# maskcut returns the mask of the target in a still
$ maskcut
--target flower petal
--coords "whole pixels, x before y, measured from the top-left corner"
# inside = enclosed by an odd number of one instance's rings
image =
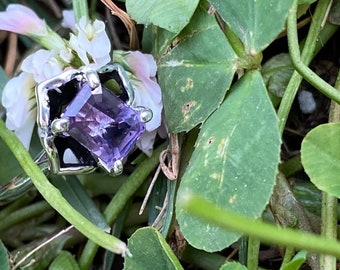
[[[14,130],[15,132],[27,149],[31,138],[34,124],[35,123],[36,113],[34,94],[34,90],[35,82],[32,74],[23,72],[17,77],[15,77],[8,81],[3,91],[2,99],[2,103],[6,110],[6,125],[10,130]]]
[[[140,81],[135,79],[131,79],[131,82],[135,90],[135,99],[133,105],[136,106],[140,106],[148,108],[152,110],[153,116],[151,120],[145,124],[147,131],[152,131],[156,129],[160,126],[161,122],[161,115],[163,107],[162,102],[161,95],[161,91],[159,85],[155,82],[149,79],[143,80],[145,81]]]
[[[151,109],[153,113],[153,117],[150,121],[146,123],[146,131],[152,131],[158,128],[161,124],[163,104],[162,103],[162,96],[160,87],[156,81],[155,75],[156,73],[157,67],[152,55],[142,53],[138,51],[129,52],[117,53],[118,57],[121,57],[125,63],[132,72],[134,76],[130,76],[131,82],[135,90],[135,97],[134,106],[142,106]]]
[[[33,113],[31,113],[26,121],[23,126],[22,126],[15,130],[15,133],[16,135],[28,151],[30,144],[34,127],[35,123],[35,118]]]
[[[153,147],[155,139],[157,132],[155,129],[154,131],[148,132],[149,131],[144,132],[138,141],[137,140],[136,146],[148,156],[150,157],[151,156],[153,151]]]
[[[45,22],[38,17],[35,12],[28,8],[23,5],[17,4],[9,4],[5,12],[0,12],[0,29],[26,35],[46,35],[47,33]]]
[[[25,58],[23,62],[21,67],[23,71],[33,74],[36,82],[39,83],[43,81],[51,78],[54,76],[58,75],[62,72],[62,68],[61,64],[55,57],[55,52],[41,49]]]
[[[62,24],[61,22],[62,27],[71,29],[73,33],[74,32],[75,32],[77,28],[76,27],[75,15],[73,10],[63,10],[62,13],[63,17]]]
[[[110,54],[111,48],[111,44],[109,39],[105,31],[105,23],[96,19],[93,23],[87,22],[86,18],[82,17],[79,22],[77,26],[78,32],[77,37],[69,41],[72,47],[78,54],[83,62],[87,65],[92,62],[92,63],[96,64],[97,68],[98,68],[108,63],[111,59]],[[84,51],[87,60],[83,59],[84,57]],[[86,56],[90,55],[90,59]]]

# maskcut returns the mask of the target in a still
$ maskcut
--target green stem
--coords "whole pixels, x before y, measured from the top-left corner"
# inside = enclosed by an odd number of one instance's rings
[[[238,243],[239,250],[238,251],[238,259],[239,263],[243,265],[247,265],[248,255],[248,238],[247,236],[243,236],[239,238]]]
[[[159,155],[166,147],[168,143],[164,143],[155,150],[150,158],[143,161],[139,165],[128,178],[120,188],[104,211],[104,217],[109,224],[112,224],[124,207],[130,198],[143,183],[150,173],[155,169],[159,162]],[[98,249],[98,245],[92,241],[88,241],[79,260],[80,269],[88,269],[90,266]]]
[[[89,18],[89,12],[87,0],[73,0],[73,8],[75,16],[75,20],[77,24],[78,23],[82,17],[86,17],[86,20],[90,19]]]
[[[225,34],[229,42],[229,43],[233,49],[233,50],[239,58],[244,58],[247,54],[245,50],[245,48],[242,42],[238,37],[232,30],[228,25],[226,25],[225,30]]]
[[[282,262],[280,270],[281,269],[283,269],[286,265],[287,264],[290,262],[293,257],[295,253],[295,249],[292,247],[287,247],[285,251],[284,257]]]
[[[0,119],[0,136],[12,152],[25,172],[31,179],[36,188],[48,203],[79,231],[87,237],[101,246],[113,252],[121,254],[126,254],[128,251],[124,242],[106,233],[93,224],[74,209],[70,205],[62,196],[58,189],[55,188],[47,179],[36,163],[35,164],[30,155],[15,135],[7,129],[2,119]]]
[[[335,240],[337,237],[337,198],[323,191],[322,201],[321,216],[321,235],[326,239]],[[331,255],[322,254],[320,257],[320,270],[336,270],[336,257]]]
[[[287,31],[288,37],[288,45],[291,57],[293,64],[302,77],[322,93],[331,99],[340,104],[340,94],[337,90],[322,79],[307,66],[302,62],[299,50],[299,46],[298,39],[296,21],[296,9],[291,9],[289,15],[287,25],[288,33]]]
[[[263,243],[282,245],[289,247],[293,247],[297,249],[303,249],[314,252],[333,255],[340,259],[340,243],[334,239],[328,239],[309,233],[288,228],[282,228],[271,224],[265,223],[260,220],[254,220],[244,216],[229,209],[221,209],[216,205],[189,192],[177,198],[177,207],[178,207],[194,215],[228,231],[240,232],[258,239]]]
[[[228,40],[234,51],[238,57],[238,61],[237,66],[240,69],[255,69],[259,67],[261,63],[262,59],[262,54],[261,52],[253,53],[247,52],[245,47],[241,40],[238,37],[232,30],[228,25],[226,25],[225,34]]]
[[[321,221],[321,235],[328,239],[337,239],[337,198],[323,191],[322,196]],[[336,269],[336,259],[334,256],[326,255],[320,255],[320,270],[331,270]],[[340,106],[333,101],[332,101],[330,109],[329,118],[329,122],[340,122]],[[340,90],[340,73],[339,71],[337,78],[335,86],[336,89]]]
[[[1,231],[5,230],[14,225],[28,219],[38,216],[51,209],[50,205],[44,201],[42,201],[30,205],[21,209],[18,210],[10,214],[0,222],[0,230]]]
[[[258,239],[251,236],[248,239],[248,249],[247,264],[247,268],[250,270],[257,270],[258,268],[258,262],[259,254],[260,242]]]
[[[15,211],[24,206],[27,205],[33,200],[34,196],[32,196],[32,194],[25,193],[25,194],[17,199],[12,203],[7,206],[0,211],[0,220],[4,220],[6,217]]]
[[[309,64],[316,53],[321,49],[323,44],[333,35],[337,28],[337,27],[328,23],[327,22],[321,32],[321,26],[330,0],[325,0],[321,1],[318,1],[318,4],[313,15],[313,19],[306,39],[301,58],[300,57],[300,52],[297,38],[296,13],[297,3],[295,1],[289,13],[287,24],[289,48],[294,66],[299,61],[298,67],[304,66]],[[280,132],[283,133],[284,128],[293,102],[302,79],[301,75],[295,71],[292,76],[287,86],[287,88],[283,97],[278,111],[279,127]],[[304,67],[304,71],[306,71]]]

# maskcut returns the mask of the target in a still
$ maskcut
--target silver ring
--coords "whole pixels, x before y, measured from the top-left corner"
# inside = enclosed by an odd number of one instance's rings
[[[113,63],[96,70],[86,67],[79,69],[68,70],[59,75],[36,85],[37,111],[37,121],[39,136],[48,159],[51,172],[58,174],[79,174],[92,172],[98,168],[102,168],[107,173],[114,175],[122,173],[124,160],[134,147],[136,142],[145,131],[145,122],[152,119],[152,112],[149,108],[133,106],[134,100],[134,90],[125,71],[119,64]],[[116,89],[116,93],[111,92]]]
[[[133,149],[137,141],[145,130],[145,123],[152,119],[152,111],[145,107],[134,107],[134,90],[124,69],[119,64],[113,63],[96,70],[87,67],[68,70],[57,76],[36,85],[37,113],[37,119],[38,133],[44,150],[36,157],[35,162],[47,176],[52,173],[61,175],[90,173],[99,168],[112,175],[119,175],[123,170],[123,164],[127,156]],[[0,186],[0,205],[6,204],[18,198],[26,192],[33,186],[31,180],[26,174],[23,173],[11,179],[7,184]],[[64,159],[67,149],[74,159],[69,163]],[[84,112],[90,115],[84,116]]]

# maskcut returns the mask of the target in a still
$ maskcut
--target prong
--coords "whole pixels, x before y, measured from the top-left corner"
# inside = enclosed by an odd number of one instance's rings
[[[84,68],[80,70],[83,72],[84,72],[84,76],[91,88],[94,89],[101,85],[100,80],[97,71],[93,69],[89,68]]]
[[[144,123],[148,122],[152,119],[153,115],[153,113],[151,109],[141,106],[137,106],[139,107],[134,107],[133,109],[140,112],[140,120]]]
[[[110,173],[110,174],[115,176],[120,175],[123,171],[123,164],[121,160],[116,160],[118,161],[115,161],[114,165]]]
[[[107,173],[113,176],[115,176],[120,175],[123,171],[123,164],[121,160],[116,160],[114,163],[112,168],[111,169],[106,166],[104,162],[100,159],[98,159],[98,167],[101,167]]]
[[[57,134],[65,132],[69,130],[69,126],[70,124],[68,119],[54,119],[51,124],[51,130],[53,135],[57,135]]]

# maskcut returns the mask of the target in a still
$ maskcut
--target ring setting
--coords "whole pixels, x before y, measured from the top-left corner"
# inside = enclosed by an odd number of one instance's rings
[[[124,69],[118,63],[111,63],[97,70],[88,67],[68,70],[57,76],[38,84],[36,88],[37,108],[37,121],[39,136],[49,162],[51,172],[59,174],[74,174],[89,173],[101,167],[105,172],[114,175],[122,174],[124,161],[135,146],[136,142],[145,131],[145,123],[152,119],[152,112],[149,108],[138,106],[133,106],[134,100],[134,90]]]

